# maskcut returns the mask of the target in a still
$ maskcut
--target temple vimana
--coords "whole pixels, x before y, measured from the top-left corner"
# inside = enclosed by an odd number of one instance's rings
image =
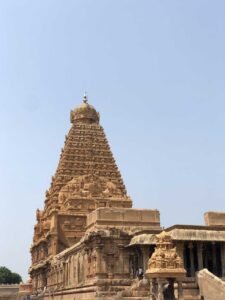
[[[225,245],[225,212],[208,212],[204,214],[205,225],[176,225],[162,230],[160,222],[160,211],[153,209],[140,209],[132,208],[132,200],[128,195],[121,175],[100,122],[100,116],[94,107],[89,104],[86,96],[84,96],[83,103],[71,112],[70,119],[72,124],[61,152],[58,166],[49,188],[46,192],[43,210],[37,210],[33,241],[31,248],[32,264],[29,270],[32,282],[32,292],[31,299],[56,300],[111,300],[135,299],[168,300],[195,300],[199,299],[212,300],[220,300],[225,299]]]

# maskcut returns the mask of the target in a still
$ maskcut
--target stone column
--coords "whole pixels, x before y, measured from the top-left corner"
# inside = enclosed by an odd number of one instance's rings
[[[202,254],[203,244],[204,243],[200,242],[198,243],[197,244],[197,248],[198,264],[198,270],[202,270],[203,268],[203,258]]]
[[[141,248],[143,260],[143,272],[144,274],[147,269],[148,267],[149,254],[149,250],[148,247],[142,246]]]
[[[162,279],[158,279],[157,281],[158,285],[158,299],[156,300],[164,300],[163,289],[163,280]]]
[[[195,275],[194,259],[193,247],[193,243],[189,243],[188,248],[189,248],[190,262],[191,273],[191,277],[194,277]]]
[[[183,296],[183,291],[182,282],[180,279],[178,282],[178,300],[183,300],[184,299]]]
[[[221,269],[222,277],[225,277],[225,244],[223,243],[220,244],[221,261]]]
[[[150,300],[154,300],[154,296],[153,287],[153,279],[151,279],[149,280],[150,284]]]
[[[179,256],[180,256],[183,261],[184,261],[184,243],[180,241],[181,242],[177,242],[175,246],[176,246],[177,252]]]
[[[186,252],[187,246],[188,245],[184,244],[183,255],[183,261],[184,267],[187,271],[187,256],[186,258],[187,254],[187,250]]]
[[[208,270],[208,262],[209,252],[209,248],[208,244],[205,245],[205,249],[204,254],[205,252],[204,259],[205,259],[204,268],[207,268]]]
[[[158,300],[158,298],[156,298],[158,286],[156,278],[151,278],[149,279],[150,285],[150,298],[148,299],[153,300]]]
[[[217,266],[216,251],[216,247],[215,242],[212,242],[212,253],[213,267],[213,272],[216,276],[217,274]]]

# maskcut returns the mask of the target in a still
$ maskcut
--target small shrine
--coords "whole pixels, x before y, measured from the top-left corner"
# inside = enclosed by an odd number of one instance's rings
[[[172,237],[164,231],[156,236],[156,247],[154,252],[149,260],[148,264],[148,268],[145,275],[150,281],[150,300],[176,300],[174,290],[174,283],[177,282],[178,286],[178,300],[183,300],[182,280],[186,275],[186,271],[183,266],[183,262],[181,258],[178,254],[176,249],[173,245]]]

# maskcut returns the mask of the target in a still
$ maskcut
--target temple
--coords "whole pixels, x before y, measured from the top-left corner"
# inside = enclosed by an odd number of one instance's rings
[[[128,195],[122,178],[115,161],[103,129],[100,124],[100,116],[96,109],[88,103],[88,98],[84,96],[83,103],[71,112],[70,118],[72,125],[62,149],[58,166],[46,194],[43,210],[37,210],[36,215],[37,222],[34,228],[33,243],[31,247],[32,264],[29,270],[33,285],[32,299],[60,299],[65,300],[118,299],[150,299],[154,300],[185,299],[211,299],[206,295],[212,293],[214,279],[222,281],[225,276],[225,213],[209,212],[205,214],[205,226],[176,225],[162,230],[160,223],[160,214],[158,210],[148,209],[132,209],[132,200]],[[201,273],[206,268],[208,273]],[[205,288],[204,282],[209,282]],[[212,289],[207,288],[212,284]]]

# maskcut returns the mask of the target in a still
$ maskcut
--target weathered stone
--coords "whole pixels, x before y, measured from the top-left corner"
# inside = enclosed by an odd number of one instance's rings
[[[201,270],[203,271],[198,272],[197,279],[198,277],[198,282],[200,290],[200,294],[203,298],[204,296],[204,300],[224,300],[225,298],[225,282],[224,282],[220,279],[211,273],[206,269]]]

